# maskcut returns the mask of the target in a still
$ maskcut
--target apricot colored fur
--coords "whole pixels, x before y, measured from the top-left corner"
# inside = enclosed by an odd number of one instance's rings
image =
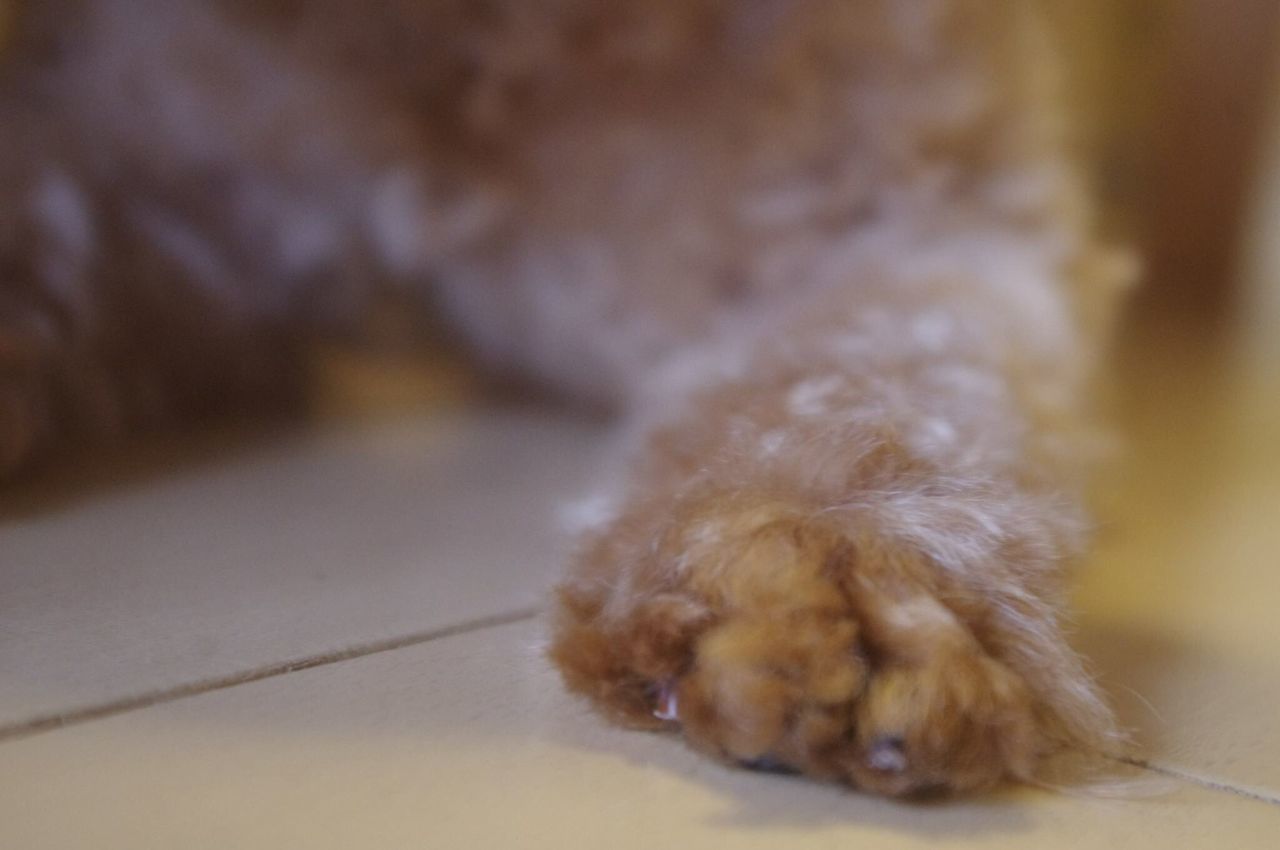
[[[679,729],[692,745],[725,760],[773,762],[884,794],[987,787],[1005,778],[1038,780],[1058,753],[1107,749],[1118,740],[1110,715],[1061,630],[1064,570],[1087,546],[1082,477],[1098,443],[1089,400],[1128,260],[1099,244],[1085,182],[1065,136],[1051,44],[1026,0],[289,0],[13,0],[0,92],[0,464],[14,470],[59,447],[281,395],[298,339],[349,320],[382,288],[431,303],[485,364],[618,412],[626,467],[601,485],[597,515],[556,595],[551,653],[569,686],[611,717],[635,725]]]

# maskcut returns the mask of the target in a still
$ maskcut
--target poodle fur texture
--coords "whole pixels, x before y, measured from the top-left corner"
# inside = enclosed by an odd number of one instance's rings
[[[1067,141],[1058,74],[1037,3],[1011,0],[375,0],[10,0],[0,89],[0,467],[13,470],[60,446],[281,396],[298,338],[349,321],[380,290],[404,292],[443,315],[485,365],[617,412],[621,462],[591,502],[594,514],[555,596],[551,653],[567,684],[614,720],[680,731],[691,745],[730,762],[778,765],[888,795],[1042,780],[1062,753],[1107,751],[1120,741],[1108,710],[1062,632],[1065,570],[1087,545],[1082,476],[1099,444],[1089,398],[1130,260],[1099,241],[1082,168]]]

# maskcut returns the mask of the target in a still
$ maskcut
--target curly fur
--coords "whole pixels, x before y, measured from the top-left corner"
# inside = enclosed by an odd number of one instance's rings
[[[769,760],[890,795],[1040,777],[1055,752],[1108,747],[1117,739],[1109,714],[1061,632],[1064,567],[1086,547],[1080,476],[1096,445],[1088,398],[1129,261],[1098,243],[1080,166],[1065,142],[1053,64],[1034,4],[1005,0],[383,0],[359,5],[337,0],[29,0],[18,7],[0,95],[0,464],[13,469],[57,444],[280,394],[294,341],[311,326],[341,323],[381,288],[399,288],[431,300],[488,364],[620,411],[631,463],[601,498],[610,510],[587,535],[558,592],[552,653],[568,684],[610,715],[639,725],[678,726],[694,746],[735,761]],[[665,694],[678,709],[655,719]]]

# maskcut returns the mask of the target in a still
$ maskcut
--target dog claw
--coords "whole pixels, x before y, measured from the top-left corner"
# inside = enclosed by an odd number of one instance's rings
[[[875,740],[869,750],[866,757],[866,765],[872,769],[883,772],[896,774],[905,771],[908,765],[907,758],[903,748],[903,742],[901,738],[891,737],[886,737]]]

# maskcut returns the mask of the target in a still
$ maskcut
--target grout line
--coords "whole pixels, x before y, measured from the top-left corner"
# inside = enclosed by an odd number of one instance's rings
[[[1257,802],[1280,806],[1280,796],[1249,788],[1238,786],[1219,780],[1201,776],[1175,768],[1154,763],[1143,758],[1128,756],[1109,756],[1115,761],[1171,778],[1193,784],[1208,790],[1230,794]]]
[[[39,716],[0,726],[0,743],[31,737],[60,729],[267,679],[406,648],[442,639],[531,620],[542,612],[536,607],[527,607],[438,628],[356,645],[343,649],[264,666],[157,690],[64,712]],[[1114,761],[1221,793],[1227,793],[1257,802],[1280,806],[1280,796],[1201,776],[1132,756],[1109,755]]]
[[[39,716],[0,726],[0,743],[20,739],[133,711],[275,677],[414,646],[436,640],[530,620],[540,615],[540,608],[528,607],[392,638],[359,644],[344,649],[286,661],[192,682],[67,711]]]

